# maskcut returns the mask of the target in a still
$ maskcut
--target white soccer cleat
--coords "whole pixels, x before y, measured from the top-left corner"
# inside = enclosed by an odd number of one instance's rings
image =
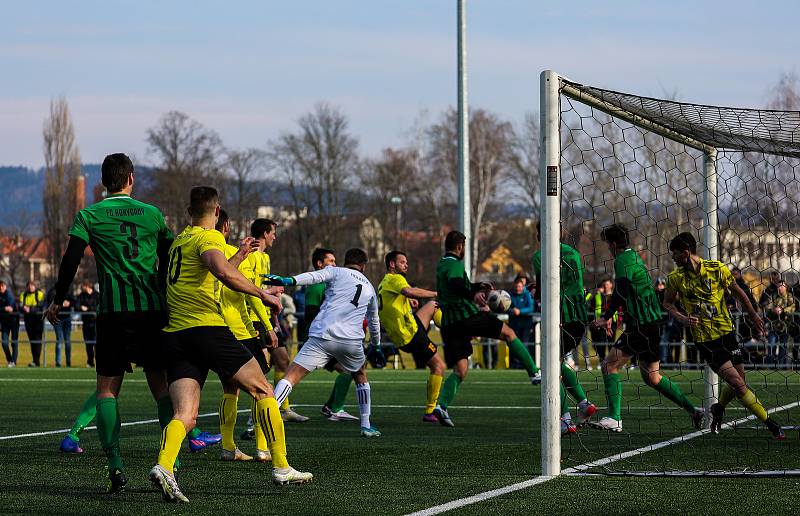
[[[562,417],[560,423],[561,431],[561,435],[563,436],[577,433],[577,427],[573,424],[571,420],[566,420]]]
[[[369,428],[365,427],[361,427],[360,434],[363,437],[371,438],[376,437],[380,437],[382,434],[378,429],[373,426],[369,427]]]
[[[165,501],[170,501],[186,503],[189,502],[188,498],[181,492],[174,475],[170,473],[160,465],[156,464],[151,470],[149,474],[149,478],[152,484],[162,492],[162,496]]]
[[[307,422],[310,418],[297,413],[290,408],[285,410],[281,410],[281,416],[284,422],[291,422],[300,423]]]
[[[268,450],[258,450],[257,448],[255,456],[255,461],[264,463],[265,462],[271,462],[272,460],[271,452]]]
[[[541,372],[537,372],[532,376],[530,376],[530,378],[532,385],[540,385],[542,381],[542,376]]]
[[[622,432],[622,420],[618,421],[612,418],[607,416],[602,418],[596,424],[597,427],[603,429],[613,432]]]
[[[359,420],[359,418],[343,410],[331,413],[328,418],[329,421],[352,421]]]
[[[272,473],[273,483],[277,485],[299,484],[310,483],[313,479],[313,475],[308,472],[300,472],[291,467],[286,468],[273,468]]]
[[[223,461],[252,461],[253,457],[246,454],[239,449],[237,447],[235,450],[231,451],[223,449],[221,451],[220,459]]]

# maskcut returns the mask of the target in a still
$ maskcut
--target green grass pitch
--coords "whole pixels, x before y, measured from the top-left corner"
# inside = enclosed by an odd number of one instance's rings
[[[325,372],[314,373],[291,394],[296,410],[313,418],[306,424],[286,424],[290,463],[315,475],[312,485],[281,487],[271,485],[268,466],[255,463],[221,463],[214,447],[197,454],[182,451],[184,467],[179,481],[191,504],[179,506],[164,504],[145,478],[157,455],[159,432],[155,422],[122,428],[122,448],[130,484],[127,492],[111,500],[105,493],[105,464],[94,429],[85,431],[81,443],[87,453],[76,457],[59,453],[58,445],[63,433],[0,440],[0,513],[125,514],[185,513],[200,514],[405,514],[532,478],[539,472],[539,388],[529,385],[522,371],[471,371],[450,412],[457,425],[453,430],[420,422],[427,374],[423,371],[370,371],[374,422],[385,436],[370,440],[359,437],[357,423],[335,423],[325,420],[317,410],[328,395],[334,376]],[[586,514],[685,514],[689,513],[764,514],[797,513],[800,479],[644,478],[595,476],[562,478],[453,511],[460,514]],[[85,369],[53,370],[4,369],[0,371],[0,437],[67,429],[93,386],[93,372]],[[749,422],[720,436],[705,436],[609,465],[609,469],[648,470],[800,468],[798,431],[788,431],[786,442],[771,442],[766,431]],[[625,384],[624,433],[611,435],[588,429],[562,442],[565,468],[689,433],[689,418],[642,384],[637,372],[632,371]],[[769,408],[800,400],[800,374],[752,373],[748,379]],[[141,371],[127,377],[120,403],[124,423],[155,419],[155,411]],[[200,413],[215,413],[221,388],[212,373],[203,394]],[[696,400],[703,393],[699,373],[669,373]],[[603,407],[602,380],[595,371],[579,373],[592,399]],[[783,425],[798,425],[800,409],[794,408],[775,415]],[[217,431],[217,416],[199,418],[202,429]],[[734,401],[727,420],[746,416]],[[252,452],[253,441],[239,441],[244,452]],[[246,421],[246,414],[240,414],[237,436]],[[348,407],[357,414],[352,389]],[[250,407],[243,398],[239,409]]]

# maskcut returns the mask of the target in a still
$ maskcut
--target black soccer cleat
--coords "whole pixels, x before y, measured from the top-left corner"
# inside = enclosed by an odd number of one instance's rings
[[[711,433],[715,434],[719,434],[721,431],[721,427],[724,421],[725,407],[719,403],[715,403],[711,405],[710,409],[712,420],[711,418],[710,429]]]
[[[111,495],[116,495],[124,492],[128,482],[127,478],[121,470],[115,468],[109,475],[109,479],[107,493]]]
[[[765,423],[768,428],[772,434],[774,439],[779,440],[785,440],[786,437],[781,425],[780,425],[770,418],[769,417]]]

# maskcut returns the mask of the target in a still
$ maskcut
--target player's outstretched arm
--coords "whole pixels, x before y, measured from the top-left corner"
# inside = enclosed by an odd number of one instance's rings
[[[226,286],[231,289],[236,291],[260,298],[263,303],[278,310],[282,308],[278,298],[269,294],[255,286],[255,285],[242,275],[238,269],[229,263],[224,254],[219,249],[209,249],[201,254],[200,258],[212,274]]]
[[[408,286],[402,289],[400,293],[405,296],[411,299],[423,299],[434,298],[438,296],[437,292],[421,288],[413,287]]]
[[[295,285],[299,286],[316,284],[320,283],[324,283],[332,280],[335,273],[335,268],[330,266],[320,270],[312,271],[300,274],[296,276],[283,276],[272,274],[267,274],[263,276],[266,283],[279,286],[291,286]]]
[[[45,316],[51,323],[55,324],[58,319],[58,313],[64,300],[69,292],[69,288],[73,281],[86,247],[89,244],[79,237],[71,235],[65,252],[60,263],[56,287],[55,296],[52,302],[45,312]]]

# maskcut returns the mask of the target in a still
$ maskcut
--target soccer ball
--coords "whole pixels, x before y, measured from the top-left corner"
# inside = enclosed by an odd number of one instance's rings
[[[511,302],[511,297],[507,291],[503,290],[491,290],[487,297],[487,303],[491,311],[497,313],[506,313],[510,309],[512,301]]]

